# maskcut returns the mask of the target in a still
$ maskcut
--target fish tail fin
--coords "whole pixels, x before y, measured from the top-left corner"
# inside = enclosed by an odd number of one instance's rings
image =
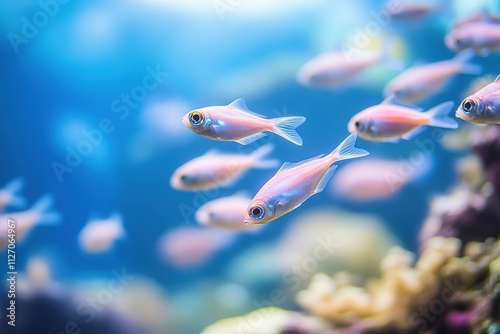
[[[482,68],[480,65],[474,64],[470,64],[469,62],[475,55],[475,51],[472,49],[467,49],[457,54],[454,59],[459,65],[459,72],[465,74],[478,75],[482,73]]]
[[[299,126],[305,122],[306,118],[301,116],[294,116],[292,117],[287,117],[277,118],[273,120],[275,125],[273,132],[297,145],[302,146],[303,141],[299,134],[294,130]]]
[[[277,167],[279,165],[279,161],[275,159],[271,159],[265,160],[264,157],[270,153],[274,148],[274,144],[267,144],[262,146],[257,149],[251,154],[255,162],[253,166],[253,167],[257,168],[261,168],[264,169]]]
[[[20,177],[17,177],[6,184],[4,188],[4,191],[9,192],[11,196],[10,201],[8,205],[10,206],[17,207],[24,207],[26,204],[26,199],[18,193],[24,188],[25,182],[24,178]]]
[[[35,202],[30,210],[39,214],[40,218],[38,224],[41,225],[55,225],[61,223],[61,217],[60,213],[56,211],[52,208],[54,200],[53,194],[47,193]]]
[[[357,148],[354,145],[357,138],[357,133],[351,133],[348,137],[333,150],[329,155],[336,161],[351,159],[368,155],[370,153],[365,150]]]
[[[380,52],[380,62],[386,67],[392,70],[399,71],[404,70],[405,66],[404,62],[396,58],[393,54],[393,48],[397,41],[396,37],[388,37],[383,43]]]
[[[110,215],[108,219],[115,221],[117,221],[116,222],[120,229],[119,238],[126,238],[127,234],[125,228],[124,230],[123,221],[123,217],[120,212],[115,211]]]
[[[429,114],[429,120],[428,124],[429,126],[445,128],[454,129],[458,128],[458,123],[454,119],[449,116],[450,111],[453,109],[454,104],[451,100],[440,104],[426,112]]]

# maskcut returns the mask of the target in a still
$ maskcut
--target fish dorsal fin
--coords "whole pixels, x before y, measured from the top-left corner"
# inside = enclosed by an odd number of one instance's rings
[[[262,118],[266,118],[266,116],[258,114],[254,112],[249,110],[244,99],[242,98],[238,98],[227,106],[244,112],[249,114],[257,116]]]
[[[495,82],[499,81],[500,79],[500,74],[499,74],[494,81]]]
[[[249,111],[246,105],[245,99],[241,98],[236,99],[236,100],[229,104],[230,107],[233,107],[242,110]]]
[[[392,94],[388,96],[379,104],[397,104],[398,101],[396,95],[394,94]]]
[[[423,109],[411,104],[405,103],[398,100],[396,94],[391,94],[391,95],[384,99],[381,103],[382,104],[386,104],[397,105],[413,109],[417,111],[422,111]]]
[[[323,191],[326,186],[331,178],[335,171],[338,166],[336,165],[332,165],[323,176],[319,182],[316,188],[313,193],[314,194],[316,194]]]
[[[324,154],[320,154],[320,155],[307,159],[297,162],[292,163],[290,162],[286,162],[282,165],[278,171],[279,172],[280,172],[305,164],[309,162],[320,158],[324,156]]]

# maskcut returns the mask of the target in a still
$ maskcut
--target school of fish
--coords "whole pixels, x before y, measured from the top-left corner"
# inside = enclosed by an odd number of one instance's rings
[[[387,83],[383,91],[385,98],[380,104],[368,107],[352,116],[346,127],[351,134],[330,153],[294,163],[286,162],[257,192],[252,199],[237,194],[233,196],[217,199],[202,206],[196,213],[196,219],[201,225],[230,230],[244,230],[246,225],[266,224],[296,209],[311,196],[323,191],[337,168],[337,161],[362,157],[368,155],[367,151],[354,147],[357,136],[369,141],[394,142],[411,139],[423,131],[425,126],[452,129],[458,128],[459,124],[450,114],[454,109],[454,101],[446,101],[426,111],[411,104],[425,100],[440,93],[457,74],[479,75],[482,71],[481,67],[470,62],[477,55],[485,55],[500,50],[500,21],[487,13],[480,13],[456,24],[445,37],[444,43],[449,49],[458,53],[454,58],[426,64],[415,64],[400,73]],[[264,137],[266,132],[272,132],[297,145],[302,145],[303,141],[295,129],[307,119],[299,116],[270,119],[248,109],[244,100],[239,98],[225,106],[214,106],[201,108],[188,112],[182,119],[183,123],[196,134],[218,141],[235,141],[243,145],[253,143]],[[230,185],[249,168],[274,168],[275,160],[262,160],[271,150],[268,143],[248,155],[234,155],[212,151],[190,161],[177,169],[172,176],[171,185],[176,189],[193,191]],[[392,40],[387,38],[378,51],[364,53],[352,59],[347,59],[341,50],[322,53],[304,64],[297,72],[296,78],[299,83],[307,87],[328,89],[350,85],[365,71],[372,67],[380,65],[396,70],[402,65],[391,54]],[[382,176],[395,171],[398,163],[382,159],[376,159],[369,163],[353,164],[352,173],[347,165],[335,191],[351,198],[368,199],[383,197],[395,192],[415,177],[397,180],[390,186]],[[500,75],[493,82],[466,97],[455,112],[455,117],[471,123],[482,124],[500,123]],[[417,19],[444,9],[444,1],[442,6],[404,5],[391,15],[394,20]],[[364,169],[371,169],[361,177],[355,177]]]
[[[445,101],[425,111],[413,104],[438,96],[457,75],[467,78],[481,74],[481,67],[473,63],[474,57],[485,57],[500,51],[500,18],[482,12],[458,22],[449,30],[442,45],[457,53],[454,57],[430,63],[415,63],[404,71],[402,62],[392,55],[395,38],[385,38],[378,49],[359,53],[353,58],[347,58],[342,50],[331,50],[313,57],[296,70],[296,80],[300,85],[313,89],[353,88],[366,71],[378,66],[399,72],[395,77],[387,81],[380,93],[382,102],[351,115],[346,127],[348,133],[334,136],[344,138],[336,148],[326,136],[325,145],[330,152],[297,162],[284,162],[278,170],[279,161],[268,157],[276,145],[261,142],[269,134],[274,134],[298,146],[303,146],[303,140],[296,129],[307,120],[303,116],[270,117],[255,112],[248,107],[244,99],[238,98],[227,104],[203,107],[184,113],[189,109],[182,104],[174,117],[195,134],[216,141],[232,141],[246,146],[237,153],[219,151],[214,148],[186,162],[177,168],[170,177],[170,187],[180,191],[203,191],[235,186],[240,178],[254,169],[278,169],[266,182],[254,184],[259,188],[251,197],[247,189],[207,201],[198,207],[192,215],[201,226],[197,228],[179,228],[161,237],[157,247],[162,257],[181,266],[190,266],[201,262],[217,251],[231,244],[235,232],[255,232],[260,230],[260,226],[280,218],[301,206],[308,198],[324,190],[338,167],[340,161],[359,158],[370,154],[365,150],[354,146],[357,138],[375,142],[395,142],[412,139],[428,127],[456,129],[460,126],[458,120],[473,124],[500,124],[500,76],[485,75],[457,106],[453,101]],[[329,189],[337,195],[354,200],[374,200],[392,195],[424,173],[423,169],[401,178],[397,174],[400,165],[397,161],[374,157],[349,163],[338,173]],[[25,185],[25,179],[18,177],[6,183],[0,190],[0,220],[16,220],[17,241],[21,243],[34,227],[58,224],[61,220],[61,214],[54,209],[54,199],[51,193],[43,195],[24,211],[4,213],[5,209],[24,208],[28,203],[21,193]],[[115,212],[107,218],[91,218],[78,234],[78,242],[83,252],[91,255],[110,251],[117,241],[126,237],[126,231],[121,213]],[[439,6],[404,4],[391,14],[391,18],[402,23],[417,19],[445,10],[446,0]],[[10,238],[9,225],[2,225],[0,232],[0,250],[6,247]],[[153,110],[150,122],[157,123],[162,114]],[[483,78],[490,78],[485,85]]]

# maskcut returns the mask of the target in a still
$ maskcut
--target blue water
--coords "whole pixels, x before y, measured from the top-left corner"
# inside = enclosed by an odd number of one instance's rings
[[[178,207],[183,203],[190,205],[197,194],[173,190],[169,183],[170,176],[179,165],[215,147],[223,151],[237,152],[241,148],[238,143],[213,141],[195,135],[186,128],[177,145],[156,145],[147,159],[130,158],[135,136],[142,131],[140,114],[151,102],[176,98],[186,101],[192,108],[227,104],[240,97],[245,98],[249,109],[267,115],[286,109],[287,114],[307,116],[307,120],[298,130],[305,142],[301,148],[273,135],[267,137],[276,147],[272,156],[282,161],[297,161],[330,151],[348,135],[346,124],[353,114],[382,100],[383,82],[367,86],[356,86],[334,91],[301,87],[293,78],[297,68],[289,68],[292,78],[248,90],[239,80],[233,94],[215,90],[216,83],[267,59],[289,53],[299,55],[304,62],[321,51],[315,37],[331,36],[333,49],[341,38],[334,31],[324,32],[328,16],[319,8],[300,13],[244,18],[245,5],[237,8],[221,22],[214,12],[199,14],[177,13],[152,1],[145,5],[132,1],[109,1],[68,2],[27,44],[20,44],[17,54],[7,38],[2,38],[0,45],[0,154],[1,158],[0,180],[2,184],[19,175],[26,179],[25,195],[30,203],[46,192],[54,193],[56,209],[62,213],[63,221],[58,227],[38,227],[18,248],[18,265],[21,269],[32,255],[47,254],[56,265],[54,275],[61,281],[108,273],[110,269],[125,266],[131,271],[151,277],[169,291],[178,291],[200,281],[221,280],[228,262],[256,243],[277,239],[286,229],[287,223],[308,209],[333,207],[348,211],[379,214],[405,247],[414,251],[418,250],[417,236],[433,195],[447,192],[457,180],[453,162],[464,153],[450,152],[440,148],[432,155],[433,167],[418,183],[408,185],[395,198],[369,203],[355,203],[323,193],[313,196],[297,210],[271,224],[259,236],[243,236],[235,243],[198,268],[181,270],[157,257],[156,242],[163,232],[182,226],[197,226],[193,219],[185,220]],[[428,62],[448,59],[455,55],[442,44],[446,20],[437,15],[427,20],[427,30],[415,25],[406,26],[391,23],[387,29],[405,38],[407,66],[419,60]],[[114,211],[123,213],[127,238],[107,254],[91,256],[82,252],[76,240],[79,232],[93,213],[105,216]],[[65,173],[60,181],[53,169],[53,162],[65,163],[68,147],[74,148],[84,138],[81,131],[95,129],[103,118],[110,118],[114,128],[71,173]],[[110,107],[114,100],[141,83],[149,68],[157,67],[168,74],[157,88],[147,93],[147,97],[129,109],[129,116],[122,120]],[[30,17],[40,9],[33,0],[29,5],[0,3],[0,28],[4,37],[13,31],[19,34],[22,16]],[[379,157],[405,159],[416,147],[414,142],[374,143],[360,139],[356,145]],[[252,170],[233,186],[221,189],[217,196],[230,195],[242,189],[252,194],[274,174],[275,170]],[[447,100],[460,101],[464,89],[474,77],[469,75],[457,75],[444,91],[420,105],[425,109]],[[498,54],[487,58],[478,57],[473,62],[483,65],[486,73],[498,73]],[[324,2],[331,20],[339,20],[339,31],[348,31],[351,27]],[[362,8],[379,8],[379,2],[357,1]],[[427,130],[417,137],[424,140],[432,131]],[[383,70],[388,79],[397,73]],[[277,75],[271,66],[268,70],[271,76]]]

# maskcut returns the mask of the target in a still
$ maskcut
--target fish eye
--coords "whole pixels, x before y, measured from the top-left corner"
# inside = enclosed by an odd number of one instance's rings
[[[196,112],[191,112],[189,115],[189,120],[190,124],[194,126],[198,126],[202,124],[205,118],[203,114],[199,112],[195,111]]]
[[[265,212],[263,207],[259,205],[255,205],[249,209],[248,213],[251,218],[255,220],[260,220],[264,217],[265,213]]]
[[[180,177],[180,181],[184,183],[186,183],[188,180],[188,176],[184,174],[185,175],[181,175]]]
[[[357,120],[354,124],[356,128],[359,128],[361,125],[362,124],[358,121]]]
[[[463,40],[459,38],[456,38],[455,40],[455,44],[458,46],[460,46],[463,42]]]
[[[465,114],[470,114],[476,111],[477,107],[477,105],[474,100],[470,99],[465,99],[462,104],[462,108]]]

